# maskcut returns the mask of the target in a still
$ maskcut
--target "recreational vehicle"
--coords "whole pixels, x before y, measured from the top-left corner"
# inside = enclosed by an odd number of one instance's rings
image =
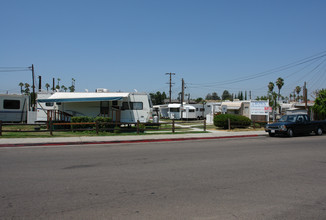
[[[126,123],[135,123],[139,120],[141,122],[148,122],[152,114],[152,105],[149,96],[145,93],[127,93],[119,92],[115,93],[100,90],[92,93],[86,92],[75,92],[71,93],[59,92],[55,93],[49,97],[44,99],[38,99],[38,102],[43,103],[54,103],[55,107],[55,111],[57,111],[66,115],[75,116],[84,116],[95,117],[100,116],[107,117],[111,117],[114,121]]]
[[[179,104],[168,104],[168,117],[171,119],[187,119],[185,120],[192,119],[196,119],[197,117],[196,112],[196,108],[192,105],[187,104],[183,105]]]
[[[7,122],[26,122],[27,120],[27,113],[29,106],[29,97],[25,95],[2,94],[1,94],[0,97],[0,121]]]
[[[196,112],[196,108],[194,106],[190,105],[185,105],[183,106],[182,115],[182,119],[190,120],[197,119]]]
[[[54,102],[37,102],[37,114],[36,121],[39,122],[46,122],[47,120],[47,112],[56,109],[56,106]],[[45,99],[50,97],[53,93],[44,92],[42,93],[38,93],[37,95],[37,99]]]
[[[168,117],[171,119],[181,119],[181,104],[168,104]]]

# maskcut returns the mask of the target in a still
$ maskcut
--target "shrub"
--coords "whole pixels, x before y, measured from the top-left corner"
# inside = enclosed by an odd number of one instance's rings
[[[121,128],[119,126],[115,126],[114,129],[114,133],[117,134],[117,133],[121,133]]]
[[[230,119],[231,128],[242,127],[246,127],[250,126],[251,122],[252,121],[248,118],[244,116],[239,115],[227,114],[221,114],[219,115],[215,115],[214,118],[214,125],[217,127],[222,127],[225,129],[229,128],[228,127],[228,119]]]
[[[80,116],[76,117],[72,117],[71,120],[72,123],[81,123],[90,122],[94,122],[94,118],[93,117],[83,116]],[[72,125],[72,128],[75,129],[83,129],[94,128],[95,125],[89,124],[82,125],[82,124],[80,125]]]
[[[114,128],[114,124],[110,123],[112,122],[112,118],[108,117],[97,117],[93,120],[99,122],[99,129],[108,130],[112,130]]]

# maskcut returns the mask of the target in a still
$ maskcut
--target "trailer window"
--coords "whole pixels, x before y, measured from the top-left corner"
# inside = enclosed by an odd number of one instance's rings
[[[20,109],[20,100],[4,100],[3,104],[3,108],[6,109]]]
[[[170,108],[170,112],[179,112],[180,110],[180,108]]]
[[[122,110],[143,110],[143,103],[141,102],[123,102],[122,105]]]
[[[195,110],[194,109],[190,109],[189,112],[195,112]]]
[[[48,107],[50,107],[54,106],[54,103],[53,102],[48,102],[44,104]]]

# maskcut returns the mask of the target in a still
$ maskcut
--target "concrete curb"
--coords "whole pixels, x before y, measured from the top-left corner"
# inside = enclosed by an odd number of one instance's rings
[[[180,138],[182,137],[170,138],[146,139],[136,140],[119,140],[97,141],[76,141],[68,142],[70,141],[64,142],[54,142],[32,143],[16,143],[0,144],[0,148],[9,147],[15,147],[36,146],[53,146],[74,145],[87,145],[108,144],[115,144],[132,143],[136,143],[157,142],[167,142],[178,141],[199,140],[208,140],[219,139],[240,138],[246,138],[250,137],[267,136],[264,134],[250,134],[246,135],[238,135],[226,136],[204,137],[188,137]]]

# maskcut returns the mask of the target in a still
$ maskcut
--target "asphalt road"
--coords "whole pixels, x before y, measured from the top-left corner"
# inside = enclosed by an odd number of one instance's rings
[[[274,138],[266,137],[223,139],[204,141],[195,141],[106,145],[45,147],[0,148],[0,219],[202,219],[326,219],[326,135],[289,138],[279,137]]]

